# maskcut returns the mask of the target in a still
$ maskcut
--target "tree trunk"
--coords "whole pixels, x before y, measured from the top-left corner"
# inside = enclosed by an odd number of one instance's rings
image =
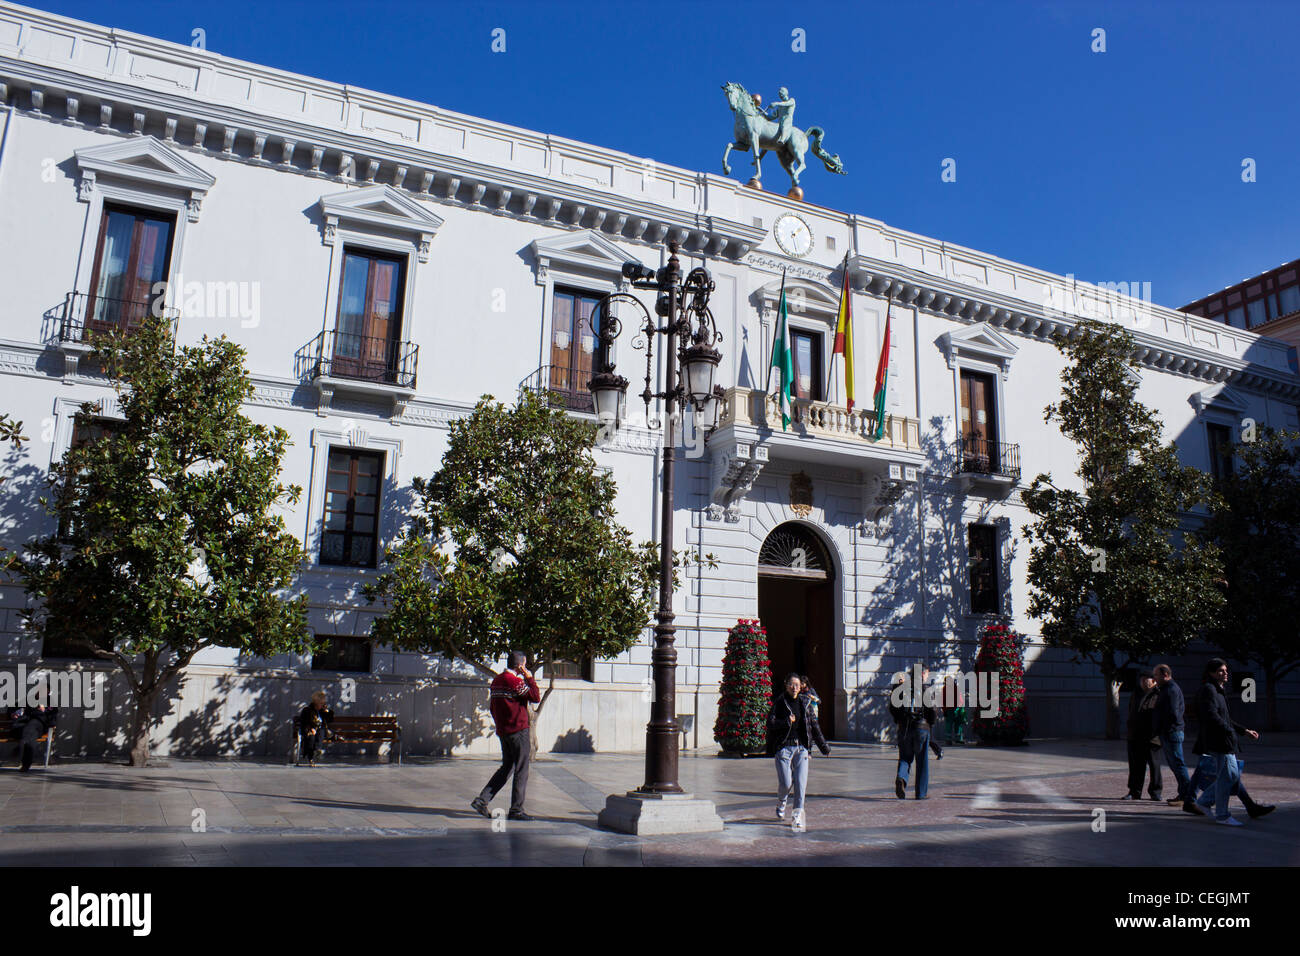
[[[152,706],[160,687],[157,668],[159,655],[157,649],[145,652],[141,679],[135,687],[136,710],[132,726],[128,766],[142,768],[147,765],[149,754],[149,738],[152,721]]]
[[[1106,689],[1106,702],[1105,735],[1108,740],[1120,740],[1120,709],[1119,698],[1120,682],[1117,678],[1117,668],[1113,654],[1107,653],[1102,656],[1100,663],[1101,670]]]
[[[136,709],[132,725],[128,766],[141,768],[146,767],[149,755],[150,733],[152,721],[152,705],[156,694],[151,692],[136,697]]]
[[[530,760],[535,759],[539,750],[538,724],[541,713],[549,697],[555,688],[555,678],[552,666],[548,664],[547,668],[549,680],[547,689],[542,695],[540,700],[531,713],[529,726],[530,732]]]

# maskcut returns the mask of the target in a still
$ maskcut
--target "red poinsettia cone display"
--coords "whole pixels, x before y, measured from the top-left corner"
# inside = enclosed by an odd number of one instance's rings
[[[977,673],[993,672],[998,675],[998,711],[996,715],[985,717],[980,715],[981,708],[973,708],[973,730],[982,742],[988,744],[1022,744],[1029,732],[1022,653],[1023,638],[1003,622],[987,626],[981,634],[979,650],[974,669]],[[987,679],[981,676],[979,685],[983,690]]]
[[[722,670],[718,714],[714,730],[714,738],[720,745],[724,753],[751,754],[764,752],[766,745],[766,721],[771,703],[771,675],[766,632],[758,620],[741,619],[729,632]]]

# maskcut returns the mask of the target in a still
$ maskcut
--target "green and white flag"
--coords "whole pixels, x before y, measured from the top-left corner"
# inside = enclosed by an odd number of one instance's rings
[[[770,369],[779,369],[780,380],[777,399],[782,419],[783,430],[787,430],[791,420],[793,377],[793,358],[789,340],[787,303],[784,290],[785,276],[784,271],[779,301],[777,325],[775,332]],[[769,382],[772,375],[769,369]]]

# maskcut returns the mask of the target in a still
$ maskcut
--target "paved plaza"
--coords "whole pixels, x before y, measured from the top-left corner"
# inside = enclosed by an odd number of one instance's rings
[[[720,834],[638,838],[599,830],[594,822],[607,794],[633,789],[642,781],[643,754],[547,755],[533,764],[527,809],[539,819],[498,830],[467,806],[497,765],[491,758],[410,759],[401,767],[354,758],[295,768],[281,762],[164,759],[143,772],[108,763],[67,761],[22,775],[9,760],[0,772],[0,863],[7,866],[280,865],[829,865],[1292,865],[1300,863],[1300,736],[1278,734],[1248,749],[1246,778],[1253,798],[1279,807],[1265,819],[1250,821],[1234,797],[1233,810],[1247,825],[1229,830],[1156,801],[1122,802],[1126,778],[1123,741],[1041,740],[1021,748],[950,747],[932,767],[929,800],[896,799],[894,747],[875,744],[835,744],[831,757],[812,760],[806,832],[798,835],[774,818],[775,773],[770,759],[722,759],[711,751],[682,753],[680,780],[685,788],[715,801],[728,826]],[[1105,811],[1105,832],[1094,830],[1097,808]],[[1173,775],[1164,771],[1165,796],[1174,793]],[[492,806],[508,806],[508,788]]]

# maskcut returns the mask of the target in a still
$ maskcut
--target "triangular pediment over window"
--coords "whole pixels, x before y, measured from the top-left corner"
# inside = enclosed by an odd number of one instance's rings
[[[610,277],[620,276],[624,264],[639,261],[616,244],[595,230],[588,229],[546,239],[537,240],[529,245],[536,263],[539,282],[543,282],[547,271],[555,264],[566,270],[591,273]]]
[[[431,239],[445,221],[423,204],[404,195],[387,185],[376,185],[322,196],[319,202],[325,225],[323,237],[324,244],[332,246],[339,224],[350,231],[363,233],[378,231],[395,232],[409,236],[417,244],[419,262],[427,261]]]
[[[985,323],[979,323],[962,329],[946,333],[940,337],[940,344],[945,353],[950,368],[955,367],[964,356],[998,364],[1005,374],[1018,349],[1014,342],[995,328]]]
[[[75,157],[78,169],[94,171],[99,176],[113,175],[191,190],[207,191],[216,182],[214,177],[154,137],[143,136],[99,146],[76,150]]]
[[[823,284],[805,280],[787,278],[784,284],[788,309],[791,314],[813,313],[821,316],[834,318],[838,316],[839,304],[839,290]],[[760,307],[774,311],[778,308],[782,284],[779,278],[764,285],[758,292]]]
[[[321,196],[320,207],[327,220],[332,218],[339,222],[360,224],[406,232],[434,234],[441,226],[444,220],[420,203],[405,196],[388,186],[383,184]]]
[[[1198,414],[1202,414],[1207,411],[1221,412],[1234,416],[1238,416],[1246,412],[1248,407],[1247,403],[1239,393],[1227,386],[1219,386],[1205,389],[1190,395],[1189,400],[1196,409]]]
[[[215,184],[215,177],[153,136],[140,136],[99,146],[76,150],[74,156],[80,177],[79,200],[89,201],[97,182],[126,181],[134,188],[156,191],[177,191],[186,195],[190,221],[197,221],[200,205],[206,193]]]

